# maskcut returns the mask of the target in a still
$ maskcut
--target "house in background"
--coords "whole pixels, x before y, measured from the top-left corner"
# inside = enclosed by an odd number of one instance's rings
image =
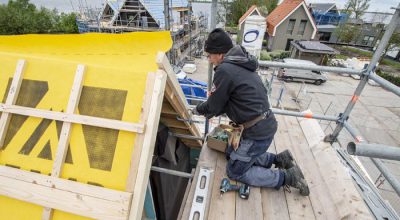
[[[291,41],[296,40],[311,40],[315,38],[317,32],[317,28],[314,20],[304,1],[305,0],[284,0],[281,4],[276,7],[267,17],[268,51],[279,50],[289,50],[291,45]]]
[[[353,19],[349,19],[348,23],[356,27],[360,30],[357,34],[355,39],[351,43],[359,46],[368,47],[371,49],[376,46],[377,42],[382,36],[385,30],[385,28],[389,23],[393,14],[389,13],[381,12],[365,12],[359,20]]]
[[[324,25],[328,24],[337,25],[344,21],[347,17],[347,15],[339,12],[339,11],[335,3],[313,3],[309,4],[309,9],[313,16],[317,25]]]
[[[169,7],[169,12],[167,18],[164,14],[164,5],[162,0],[106,0],[102,10],[98,15],[90,13],[82,13],[77,20],[78,29],[80,33],[91,32],[99,32],[118,33],[140,31],[157,31],[170,30],[174,44],[170,51],[170,61],[176,65],[183,64],[187,57],[191,58],[191,54],[199,47],[200,37],[200,33],[205,27],[205,17],[196,17],[191,14],[192,7],[189,7],[188,0],[170,0],[172,7]]]
[[[360,23],[356,22],[352,23],[352,21],[349,21],[350,24],[356,27],[358,26],[359,32],[356,36],[352,43],[358,46],[362,46],[371,48],[371,49],[376,45],[377,41],[377,40],[381,38],[385,29],[385,24],[365,21],[364,20]]]
[[[348,18],[347,14],[340,12],[337,7],[335,3],[309,3],[309,9],[313,16],[317,26],[318,32],[316,39],[324,42],[335,43],[337,42],[337,38],[334,33],[338,26],[342,23],[346,22],[347,18]]]
[[[238,22],[238,29],[239,31],[238,36],[242,36],[243,34],[244,27],[246,19],[250,16],[256,15],[261,16],[262,16],[259,10],[256,5],[252,5],[246,12],[246,13],[242,15]]]

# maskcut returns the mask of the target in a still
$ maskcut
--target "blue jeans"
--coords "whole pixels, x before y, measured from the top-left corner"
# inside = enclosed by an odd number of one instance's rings
[[[275,159],[275,154],[266,152],[271,144],[273,139],[260,140],[242,139],[236,152],[229,146],[226,152],[227,160],[228,158],[227,170],[227,174],[230,179],[236,180],[249,185],[259,187],[266,187],[279,189],[283,184],[284,175],[282,171],[275,169],[270,169]]]

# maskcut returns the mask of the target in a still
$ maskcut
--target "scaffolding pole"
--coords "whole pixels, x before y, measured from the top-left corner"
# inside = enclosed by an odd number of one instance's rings
[[[306,70],[322,71],[326,72],[339,73],[343,73],[355,75],[362,75],[363,71],[362,69],[357,70],[357,69],[346,68],[338,67],[332,67],[316,65],[309,65],[299,64],[287,63],[272,61],[259,61],[259,65],[261,66],[275,68],[299,69]]]
[[[170,31],[170,23],[169,8],[169,0],[164,0],[164,13],[165,25],[164,23],[165,27],[165,30]]]
[[[283,110],[282,110],[274,108],[272,109],[271,109],[274,114],[284,115],[291,116],[307,118],[319,119],[322,120],[333,121],[337,121],[338,119],[338,117],[334,116],[330,116],[315,114],[310,113],[306,112],[298,112]]]
[[[400,195],[400,183],[393,174],[392,175],[386,166],[385,166],[381,160],[374,158],[370,158],[374,164],[375,164],[378,169],[383,175],[396,192],[399,197]],[[361,136],[359,131],[353,127],[348,123],[344,123],[344,128],[346,128],[349,133],[359,142],[363,144],[365,144],[367,143],[363,137]]]
[[[218,0],[212,0],[211,11],[211,25],[210,30],[212,30],[216,28],[216,23],[217,5]],[[213,75],[213,64],[209,63],[208,68],[208,82],[207,91],[210,92],[212,87]],[[209,120],[210,119],[206,118],[205,127],[205,134],[207,134],[209,130]]]
[[[328,142],[333,143],[337,138],[340,132],[344,126],[344,122],[348,119],[350,114],[361,94],[370,77],[374,78],[373,72],[375,71],[377,64],[385,49],[388,44],[391,37],[397,26],[399,22],[400,8],[400,3],[399,3],[387,29],[384,34],[379,45],[372,58],[370,63],[367,68],[366,72],[362,76],[361,74],[361,79],[359,84],[352,98],[346,108],[344,112],[338,122],[337,125],[332,134],[326,136],[324,140]]]
[[[179,171],[169,169],[153,166],[151,168],[152,172],[153,171],[167,174],[175,176],[187,178],[191,179],[193,178],[193,174]]]
[[[400,149],[399,147],[395,147],[379,144],[369,144],[359,143],[349,142],[347,146],[347,150],[349,154],[354,155],[368,157],[380,158],[381,159],[396,160],[400,161]]]
[[[393,84],[379,76],[375,74],[371,74],[370,77],[370,79],[374,80],[377,83],[384,88],[394,93],[399,96],[400,96],[400,88],[397,86]]]

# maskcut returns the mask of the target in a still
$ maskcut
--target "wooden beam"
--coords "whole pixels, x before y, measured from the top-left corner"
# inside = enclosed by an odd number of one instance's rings
[[[162,111],[161,112],[162,114],[171,115],[178,115],[178,114],[173,108],[169,102],[165,102],[164,100],[162,107]]]
[[[34,117],[43,118],[47,119],[60,121],[88,125],[98,127],[120,130],[139,133],[143,133],[145,125],[141,123],[133,123],[116,120],[89,116],[73,114],[69,114],[61,112],[57,112],[51,111],[32,108],[20,106],[1,104],[0,102],[0,111],[2,112]]]
[[[184,122],[180,121],[178,121],[175,117],[175,119],[173,118],[169,118],[163,117],[159,120],[168,127],[174,128],[185,129],[189,129]]]
[[[144,136],[143,141],[142,147],[136,180],[133,191],[134,197],[131,204],[130,208],[129,217],[130,220],[137,220],[141,218],[143,209],[145,193],[149,177],[156,136],[158,128],[161,110],[162,103],[163,99],[167,76],[164,71],[158,70],[155,75],[154,86],[152,92],[150,106],[147,120],[147,128],[143,134],[139,134]]]
[[[159,68],[165,71],[168,75],[166,89],[165,88],[166,94],[164,95],[174,109],[180,116],[181,118],[186,119],[190,119],[190,115],[188,111],[189,107],[185,97],[173,70],[165,53],[162,52],[158,53],[156,61]],[[184,122],[189,129],[191,131],[192,135],[200,137],[201,135],[196,126],[191,126],[188,122]],[[202,146],[200,141],[198,146]]]
[[[123,192],[104,188],[71,181],[35,173],[8,167],[0,166],[0,195],[47,207],[82,216],[98,219],[126,219],[130,202],[132,195],[131,193]]]
[[[185,128],[186,129],[174,128],[169,128],[169,130],[173,133],[180,134],[191,135],[190,131]]]
[[[200,148],[198,145],[198,141],[194,140],[190,140],[182,138],[182,139],[180,138],[181,141],[187,146],[193,148],[198,148],[196,149]]]
[[[67,152],[68,147],[70,138],[72,124],[69,122],[64,122],[61,131],[56,154],[52,169],[51,176],[55,177],[59,177],[64,163]],[[69,100],[66,111],[66,113],[70,114],[74,114],[75,111],[79,103],[80,98],[83,85],[83,79],[84,75],[85,67],[84,65],[78,65],[74,81],[72,87]],[[42,220],[50,220],[53,212],[51,208],[45,207],[42,216]]]
[[[25,60],[19,60],[17,64],[15,73],[8,93],[7,98],[5,103],[8,105],[13,105],[16,103],[20,89],[23,77],[23,73],[25,68]],[[3,113],[0,118],[0,149],[3,147],[8,127],[11,117],[10,113],[4,112]]]
[[[142,149],[143,147],[144,135],[137,135],[135,141],[131,158],[130,168],[129,170],[126,188],[126,191],[131,192],[133,192],[134,186],[136,181],[139,163],[139,159],[141,155]],[[145,123],[147,120],[149,114],[151,101],[152,96],[154,87],[155,79],[155,73],[149,73],[147,76],[145,91],[142,106],[140,118],[140,123]]]

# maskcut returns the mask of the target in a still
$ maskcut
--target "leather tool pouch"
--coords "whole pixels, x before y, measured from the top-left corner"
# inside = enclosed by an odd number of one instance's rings
[[[243,125],[241,125],[231,124],[232,128],[230,142],[229,144],[231,145],[235,152],[238,149],[240,142],[242,134],[242,133],[244,129]]]

